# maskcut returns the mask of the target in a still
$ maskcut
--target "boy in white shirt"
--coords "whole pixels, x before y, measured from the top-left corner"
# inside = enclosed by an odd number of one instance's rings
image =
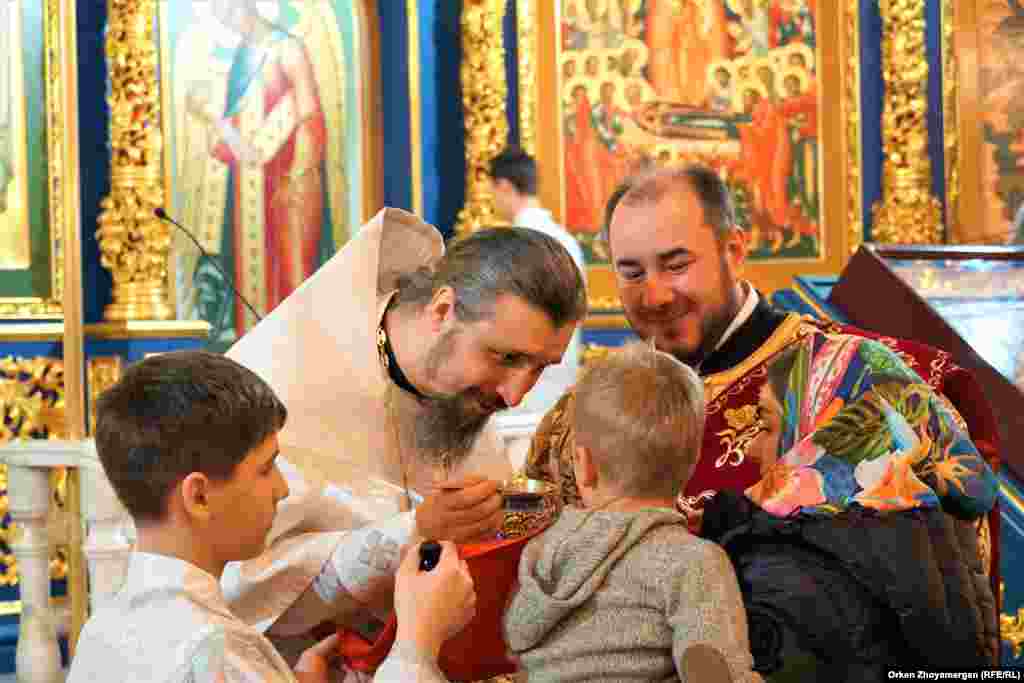
[[[303,653],[293,671],[264,635],[231,613],[219,584],[226,564],[256,558],[262,551],[279,503],[289,492],[277,464],[277,435],[287,419],[287,410],[267,384],[249,370],[221,355],[194,351],[156,355],[129,368],[120,381],[100,398],[97,407],[96,447],[108,479],[135,522],[138,541],[121,591],[89,620],[82,633],[67,682],[125,680],[169,683],[257,681],[319,683],[331,680],[338,638],[331,636]],[[441,643],[461,629],[472,616],[475,599],[472,580],[452,544],[446,542],[439,565],[431,572],[418,572],[418,552],[408,552],[397,575],[395,607],[400,625],[395,647],[374,680],[444,681],[435,664]]]

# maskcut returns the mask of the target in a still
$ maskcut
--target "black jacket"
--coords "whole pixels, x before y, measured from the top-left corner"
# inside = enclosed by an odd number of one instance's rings
[[[936,508],[884,514],[857,506],[836,517],[793,516],[784,520],[765,512],[740,493],[722,491],[705,506],[702,535],[723,545],[735,566],[747,611],[755,669],[775,680],[884,681],[890,669],[913,670],[929,668],[960,669],[995,665],[996,652],[990,641],[995,617],[989,583],[974,576],[979,566],[973,535],[960,533],[962,523]]]

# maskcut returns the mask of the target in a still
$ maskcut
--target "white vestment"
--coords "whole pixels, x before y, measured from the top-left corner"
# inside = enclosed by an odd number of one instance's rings
[[[131,557],[124,585],[114,599],[91,618],[82,631],[67,683],[106,683],[110,681],[130,681],[143,683],[295,683],[295,675],[274,647],[259,631],[244,623],[231,613],[223,596],[218,581],[209,573],[185,561],[167,556],[136,552]],[[446,681],[437,668],[416,655],[405,643],[396,645],[373,679],[379,682],[418,681],[429,683]]]
[[[403,210],[384,209],[309,279],[229,350],[227,355],[255,372],[271,385],[288,409],[287,424],[279,435],[281,467],[291,492],[280,504],[264,555],[252,561],[229,564],[221,581],[231,611],[248,624],[283,635],[298,634],[330,618],[343,621],[352,600],[377,615],[390,606],[389,582],[400,561],[397,547],[416,540],[412,513],[402,515],[405,483],[422,494],[440,474],[440,468],[418,460],[405,441],[398,443],[397,420],[408,423],[419,408],[413,397],[394,386],[378,359],[377,330],[400,275],[431,264],[443,255],[443,241],[436,229]],[[482,431],[470,453],[452,466],[450,477],[478,474],[503,481],[513,471],[492,422]],[[301,604],[286,615],[287,628],[275,623],[312,587],[333,613]],[[358,529],[362,549],[353,553],[337,549],[348,531]]]

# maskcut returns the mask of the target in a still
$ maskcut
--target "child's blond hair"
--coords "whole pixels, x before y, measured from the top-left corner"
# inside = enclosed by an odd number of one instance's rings
[[[674,497],[689,479],[701,451],[705,416],[703,383],[693,370],[670,355],[656,350],[643,342],[629,344],[588,366],[575,389],[575,411],[576,442],[590,451],[600,478],[621,495],[633,497]]]

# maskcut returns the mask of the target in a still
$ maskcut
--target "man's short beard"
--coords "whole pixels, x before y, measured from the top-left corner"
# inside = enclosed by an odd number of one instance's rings
[[[724,249],[720,250],[720,280],[722,287],[722,301],[719,306],[712,310],[701,320],[701,341],[698,347],[689,353],[682,353],[678,351],[669,351],[676,359],[694,368],[698,368],[715,350],[715,348],[739,312],[740,304],[736,289],[737,281],[732,276],[728,266]]]
[[[452,466],[468,454],[491,414],[482,410],[472,389],[453,396],[429,398],[420,402],[421,408],[416,416],[413,427],[413,444],[422,461],[437,464],[445,462]],[[449,329],[428,352],[425,365],[428,378],[435,379],[442,366],[451,361],[455,354],[456,340],[459,333],[457,329]]]
[[[471,397],[461,395],[453,398],[429,399],[421,403],[421,409],[416,416],[413,427],[413,439],[418,456],[422,462],[438,465],[443,464],[454,466],[470,452],[477,438],[492,414],[480,411]]]

